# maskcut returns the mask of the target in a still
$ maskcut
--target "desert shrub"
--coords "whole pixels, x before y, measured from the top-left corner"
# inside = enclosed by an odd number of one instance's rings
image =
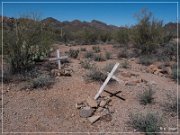
[[[130,119],[128,123],[130,125],[134,128],[141,132],[145,132],[148,135],[153,135],[158,134],[154,132],[160,132],[160,128],[162,125],[162,120],[160,116],[158,115],[160,114],[150,112],[146,114],[138,113],[134,113],[134,114],[132,113],[129,115]]]
[[[93,59],[95,60],[93,61],[99,61],[100,62],[101,61],[105,61],[106,59],[101,55],[103,54],[95,54]]]
[[[90,69],[95,67],[95,64],[93,63],[89,60],[84,60],[80,62],[81,66],[82,67],[86,69]]]
[[[75,58],[77,58],[79,54],[79,50],[70,49],[68,53],[70,57]]]
[[[113,68],[115,64],[116,63],[108,63],[108,65],[107,63],[103,69],[103,71],[107,72],[105,73],[109,72],[110,73]],[[118,71],[117,69],[116,71]]]
[[[145,105],[150,104],[154,101],[154,97],[153,97],[155,93],[152,89],[152,88],[150,85],[147,90],[146,88],[145,92],[144,90],[142,94],[141,92],[138,96],[140,104],[141,104]]]
[[[90,71],[86,74],[86,78],[87,80],[100,81],[100,82],[105,81],[107,75],[101,71],[102,70],[97,68],[94,68],[90,69]]]
[[[85,58],[93,58],[94,57],[94,53],[91,51],[87,51],[84,55]]]
[[[105,54],[105,58],[108,59],[106,60],[111,59],[111,53],[106,51]]]
[[[172,70],[172,78],[177,81],[180,80],[180,71],[179,66],[175,65],[173,65]],[[178,68],[178,69],[177,70],[177,68]],[[178,81],[178,83],[179,83],[179,82]]]
[[[46,30],[44,25],[36,18],[37,19],[33,19],[36,17],[35,16],[30,16],[32,15],[17,19],[12,19],[11,22],[11,28],[5,31],[4,32],[4,46],[6,46],[4,51],[5,51],[7,55],[6,58],[7,62],[10,64],[12,73],[18,73],[26,70],[30,70],[34,65],[36,61],[41,61],[44,57],[48,55],[51,42],[51,33]]]
[[[159,45],[164,44],[169,42],[171,38],[166,38],[169,37],[170,37],[170,35],[166,33],[164,27],[163,29],[163,25],[162,21],[156,20],[152,15],[152,13],[144,9],[137,15],[136,16],[138,20],[138,24],[133,28],[134,30],[133,39],[134,43],[137,48],[141,49],[141,53],[144,54],[150,54],[156,50],[159,46]]]
[[[4,68],[2,73],[2,71],[0,72],[4,75],[2,76],[1,77],[0,81],[4,83],[9,83],[11,81],[12,75],[11,71],[8,69],[5,70]]]
[[[152,55],[143,55],[139,57],[139,63],[147,66],[148,65],[149,65],[153,64],[156,60],[156,58]]]
[[[82,48],[79,50],[83,51],[86,51],[86,48]]]
[[[94,50],[95,53],[99,53],[101,50],[99,46],[94,46],[93,45],[92,50]]]
[[[117,55],[117,56],[120,60],[122,58],[127,58],[128,56],[127,52],[128,54],[127,49],[122,49],[124,50],[120,50]]]
[[[33,79],[32,82],[32,86],[30,87],[34,88],[47,87],[53,84],[54,82],[53,78],[48,75],[42,75],[38,76],[38,77]]]
[[[178,111],[178,115],[180,115],[180,102],[180,98],[179,98],[176,96],[172,94],[167,94],[167,100],[162,104],[163,108],[163,110],[167,112],[171,112],[177,114],[177,109],[179,109]]]
[[[116,42],[117,42],[121,45],[125,47],[127,47],[127,45],[129,41],[128,29],[126,28],[119,30],[116,32],[115,31],[114,37]]]
[[[130,64],[129,64],[128,60],[125,60],[121,63],[121,67],[124,68],[130,68]]]

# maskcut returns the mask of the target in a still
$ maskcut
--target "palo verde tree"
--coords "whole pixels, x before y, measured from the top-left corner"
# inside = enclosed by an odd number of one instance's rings
[[[169,34],[165,33],[165,30],[163,26],[163,22],[156,19],[154,19],[154,18],[151,12],[150,12],[146,9],[142,9],[141,12],[136,15],[137,21],[138,19],[138,23],[133,29],[133,39],[135,46],[139,48],[143,54],[149,54],[153,52],[158,46],[166,43],[170,41],[171,40],[171,36]]]

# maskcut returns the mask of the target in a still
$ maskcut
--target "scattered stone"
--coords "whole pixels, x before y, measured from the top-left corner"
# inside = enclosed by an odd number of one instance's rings
[[[100,119],[104,121],[108,122],[112,120],[112,115],[110,114],[105,114],[107,115],[103,115]]]
[[[95,110],[98,112],[102,112],[104,108],[100,107],[97,108],[99,109]]]
[[[88,119],[91,123],[92,124],[97,121],[100,117],[101,116],[91,116],[93,117],[89,117]]]
[[[103,100],[101,101],[99,106],[102,107],[104,107],[107,103],[107,101],[105,100]]]
[[[71,75],[73,71],[71,70],[73,69],[68,69],[64,68],[66,69],[53,69],[51,70],[51,74],[54,76],[73,76]]]
[[[80,111],[80,116],[84,118],[87,118],[93,115],[94,111],[91,107],[87,106],[88,107],[83,107]]]
[[[150,81],[149,84],[152,85],[156,85],[158,84],[154,81]]]
[[[90,107],[95,108],[98,106],[97,101],[89,97],[88,96],[87,103]]]
[[[81,103],[76,103],[76,105],[75,105],[77,109],[79,109],[86,106],[85,105],[83,102],[79,102]]]
[[[152,74],[156,73],[156,74],[161,71],[158,67],[159,66],[154,65],[150,65],[147,69],[146,71],[149,73],[153,73]]]
[[[120,74],[124,77],[126,77],[130,78],[132,76],[130,72],[123,72]]]
[[[166,74],[171,75],[172,73],[172,69],[170,67],[166,67],[162,69],[161,72],[162,74]]]

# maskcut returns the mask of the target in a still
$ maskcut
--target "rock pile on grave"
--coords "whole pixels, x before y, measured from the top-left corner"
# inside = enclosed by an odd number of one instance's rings
[[[112,118],[111,113],[114,113],[112,112],[111,112],[109,107],[110,107],[109,103],[111,102],[111,98],[108,96],[106,97],[100,97],[96,100],[95,100],[92,98],[88,97],[86,101],[81,101],[83,102],[76,103],[76,108],[79,109],[79,114],[81,118],[85,118],[92,124],[99,120],[111,121]]]

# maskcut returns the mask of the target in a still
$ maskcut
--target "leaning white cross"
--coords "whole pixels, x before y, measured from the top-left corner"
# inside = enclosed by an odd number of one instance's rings
[[[60,52],[61,51],[57,50],[57,57],[55,58],[48,59],[51,61],[57,61],[58,63],[58,69],[61,69],[61,60],[63,59],[67,59],[69,57],[67,56],[61,56],[60,58]]]
[[[94,99],[96,100],[104,90],[105,87],[111,78],[112,78],[118,82],[120,83],[124,82],[118,79],[118,78],[113,75],[117,68],[118,68],[119,64],[120,63],[116,63],[110,73],[108,73],[108,76],[100,88],[98,92],[95,96]]]

